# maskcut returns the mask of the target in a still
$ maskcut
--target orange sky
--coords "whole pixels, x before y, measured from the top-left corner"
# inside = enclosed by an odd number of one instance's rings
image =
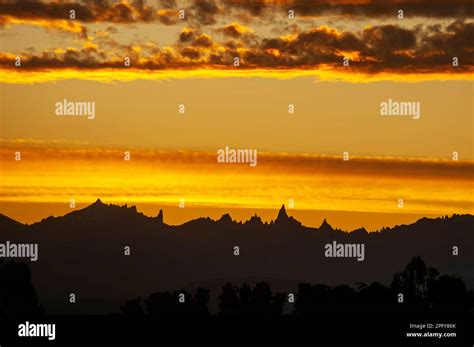
[[[258,211],[268,218],[283,204],[288,205],[291,198],[294,202],[294,216],[300,215],[303,221],[314,225],[324,214],[318,211],[343,211],[358,212],[352,217],[346,214],[344,222],[334,219],[334,225],[348,228],[377,226],[397,222],[391,214],[405,215],[398,222],[408,216],[439,215],[458,213],[473,213],[473,162],[469,161],[428,160],[391,158],[353,158],[343,162],[342,157],[306,155],[259,153],[257,167],[251,167],[247,164],[217,163],[217,153],[181,151],[131,150],[131,161],[124,161],[124,150],[113,149],[64,148],[64,144],[54,145],[19,143],[13,146],[9,144],[1,151],[2,183],[0,194],[2,212],[11,213],[20,220],[30,222],[37,220],[46,211],[32,207],[41,203],[56,207],[56,211],[67,212],[70,199],[74,199],[79,207],[93,202],[99,197],[108,203],[135,204],[148,214],[156,214],[159,208],[166,207],[168,222],[175,223],[183,222],[196,213],[177,210],[180,199],[184,199],[186,208],[200,208],[200,212],[208,210],[207,215],[215,215],[226,210],[235,212],[235,218],[244,218]],[[372,222],[361,225],[361,215],[373,211]],[[32,211],[18,210],[18,204],[26,204]],[[15,151],[21,151],[21,161],[14,161]],[[399,198],[404,200],[403,208],[398,207]]]
[[[0,3],[0,212],[30,223],[52,214],[68,213],[69,199],[74,198],[79,208],[100,198],[109,203],[137,204],[139,209],[153,216],[163,206],[166,222],[177,223],[203,215],[217,216],[230,210],[236,219],[244,219],[256,212],[269,221],[278,208],[292,199],[296,205],[290,212],[308,225],[317,225],[327,216],[333,225],[348,229],[364,226],[373,229],[428,216],[473,212],[474,125],[472,31],[474,27],[471,1],[393,0],[380,5],[378,1],[191,1],[108,1],[100,2],[67,1],[25,2],[15,0]],[[258,149],[258,165],[254,168],[241,164],[217,164],[216,151],[223,147]],[[94,119],[55,115],[55,103],[63,100],[94,102],[97,113]],[[380,116],[380,104],[388,100],[420,103],[421,118]],[[132,161],[123,162],[123,151],[131,151]],[[186,200],[186,209],[176,208],[180,198]],[[23,160],[14,161],[14,153],[20,151]],[[348,162],[342,160],[343,151],[351,154]],[[178,114],[178,105],[185,105],[186,113]],[[403,210],[397,207],[398,198],[404,200]],[[178,16],[181,8],[187,13],[183,19]],[[404,9],[404,18],[399,18],[398,9]],[[294,106],[294,114],[287,112],[290,104]],[[455,151],[460,160],[451,160]],[[69,18],[71,8],[77,17]]]

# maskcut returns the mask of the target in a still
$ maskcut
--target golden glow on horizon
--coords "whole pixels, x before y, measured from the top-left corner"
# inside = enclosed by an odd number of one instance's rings
[[[322,67],[317,70],[305,69],[293,70],[289,69],[281,70],[259,69],[220,69],[166,70],[118,69],[83,70],[75,69],[65,69],[38,71],[21,70],[21,72],[10,69],[0,69],[0,83],[13,84],[30,84],[54,82],[73,79],[94,81],[107,83],[122,82],[128,82],[138,80],[154,80],[159,81],[175,79],[198,78],[259,78],[290,79],[304,77],[313,77],[317,81],[327,81],[357,83],[362,83],[386,81],[410,83],[429,81],[474,81],[474,73],[470,72],[453,74],[449,69],[444,73],[391,73],[387,72],[375,74],[367,74],[354,71],[344,72],[326,67]]]
[[[0,200],[1,205],[34,203],[67,204],[72,197],[79,204],[90,203],[100,198],[109,203],[124,204],[149,204],[159,206],[177,206],[179,199],[185,199],[187,207],[220,208],[275,209],[293,199],[298,210],[370,212],[395,214],[442,215],[456,213],[474,213],[473,182],[474,162],[385,158],[351,158],[346,170],[342,165],[342,159],[327,156],[293,155],[260,153],[257,167],[253,168],[245,164],[218,164],[214,153],[194,152],[175,152],[143,150],[132,152],[132,161],[123,161],[123,151],[117,149],[97,150],[53,148],[45,149],[23,148],[21,161],[14,161],[14,151],[4,147],[0,152],[2,173],[1,177]],[[404,200],[404,209],[398,208],[397,201],[401,196]]]

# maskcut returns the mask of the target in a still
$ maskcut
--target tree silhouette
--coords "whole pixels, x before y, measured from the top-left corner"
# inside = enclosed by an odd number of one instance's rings
[[[204,315],[208,314],[208,305],[210,297],[208,289],[198,288],[195,292],[194,296],[190,293],[186,291],[164,292],[158,292],[150,294],[148,298],[144,301],[147,313],[152,316],[161,317],[171,316],[179,314],[193,314]]]
[[[464,311],[469,309],[470,304],[469,295],[465,283],[461,278],[456,276],[442,275],[435,281],[431,281],[429,285],[428,296],[430,303],[432,303],[433,310],[438,311]]]
[[[402,272],[394,273],[391,289],[377,282],[368,284],[360,282],[356,283],[357,290],[345,285],[335,286],[329,286],[322,284],[299,283],[293,314],[298,315],[307,315],[319,312],[342,310],[346,311],[351,310],[377,312],[408,310],[438,310],[442,311],[451,310],[468,310],[472,305],[472,293],[467,291],[465,283],[460,277],[445,275],[438,277],[439,273],[434,267],[428,267],[420,257],[414,257]],[[400,306],[395,299],[400,292],[405,295],[404,305]]]
[[[427,267],[423,260],[418,256],[413,258],[403,271],[395,274],[394,275],[391,287],[394,293],[402,293],[405,298],[405,302],[414,306],[422,305],[427,303],[428,283],[432,282],[438,277],[439,273],[437,270],[431,267]]]
[[[31,282],[31,273],[28,265],[24,263],[11,262],[4,264],[0,261],[0,318],[5,319],[10,318],[14,318],[28,315],[28,317],[40,315],[44,314],[44,309],[39,303],[37,292],[34,286]]]
[[[394,274],[391,287],[375,282],[368,284],[357,281],[356,288],[345,285],[330,286],[322,284],[299,283],[295,299],[293,314],[297,316],[310,315],[321,312],[338,312],[342,311],[371,312],[394,312],[407,310],[440,311],[467,311],[472,307],[473,297],[473,291],[468,291],[463,280],[457,276],[444,275],[440,276],[437,270],[432,267],[428,267],[420,257],[414,257],[407,265],[403,271]],[[264,281],[251,286],[246,283],[238,287],[227,282],[222,288],[218,301],[219,315],[229,317],[247,316],[265,318],[275,317],[281,315],[286,297],[286,293],[279,293],[273,294],[270,285]],[[164,292],[151,293],[144,302],[145,311],[140,298],[126,301],[120,308],[123,314],[133,316],[140,316],[146,313],[152,316],[161,317],[167,317],[183,313],[207,315],[210,298],[209,289],[197,288],[193,296],[186,291]],[[399,293],[403,293],[406,299],[401,305],[396,299]],[[180,294],[184,294],[184,302],[180,301]]]
[[[222,288],[222,292],[219,296],[219,303],[218,305],[219,309],[219,313],[223,315],[235,315],[241,313],[241,302],[238,293],[238,288],[234,286],[233,287],[230,283],[226,283]]]
[[[210,293],[209,289],[201,288],[197,288],[196,291],[194,298],[195,311],[196,313],[205,314],[209,314],[208,306],[210,299]]]
[[[285,297],[285,293],[278,293],[273,295],[269,284],[264,282],[258,282],[252,291],[250,306],[246,311],[252,314],[260,314],[268,316],[273,316],[281,314]]]
[[[378,312],[389,311],[392,309],[393,303],[392,294],[389,288],[377,282],[374,282],[369,285],[363,286],[358,289],[357,299],[360,306],[364,311],[374,311]]]
[[[130,316],[142,316],[144,315],[144,311],[141,304],[141,297],[140,297],[136,299],[127,300],[124,304],[120,306],[120,309],[121,313]]]
[[[268,317],[280,315],[282,311],[286,293],[278,293],[273,295],[269,284],[264,282],[258,282],[253,288],[245,283],[240,288],[227,283],[223,287],[221,295],[219,297],[219,313],[226,316],[245,315]]]
[[[310,314],[316,312],[324,311],[327,305],[329,298],[330,287],[324,284],[320,284],[300,283],[298,286],[298,290],[294,307],[294,315],[303,315]]]
[[[244,283],[242,287],[238,290],[238,296],[241,313],[249,313],[252,311],[252,307],[253,301],[252,289],[248,284]]]

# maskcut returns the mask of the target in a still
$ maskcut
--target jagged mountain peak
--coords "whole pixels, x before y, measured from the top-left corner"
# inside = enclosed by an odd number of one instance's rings
[[[325,217],[321,225],[318,229],[324,231],[333,231],[334,229],[327,221]]]
[[[286,211],[285,206],[284,204],[283,204],[280,209],[278,215],[276,219],[276,221],[281,220],[287,220],[289,217]]]
[[[161,208],[157,216],[156,217],[157,221],[161,224],[165,223],[164,222],[164,218],[163,211]]]
[[[256,214],[253,215],[255,216],[251,216],[251,217],[247,222],[246,220],[245,224],[256,224],[260,225],[263,224],[261,217],[260,217]]]
[[[0,229],[13,229],[20,228],[24,226],[24,224],[17,221],[5,215],[1,214],[0,215]]]
[[[226,214],[222,215],[220,219],[219,218],[218,222],[225,223],[231,223],[233,221],[231,217],[227,212]]]
[[[300,222],[294,218],[288,215],[286,211],[285,205],[283,204],[278,213],[277,217],[274,222],[274,225],[287,226],[293,225],[294,226],[301,226],[301,222]]]
[[[99,197],[94,203],[89,206],[105,206],[105,205],[101,200]]]

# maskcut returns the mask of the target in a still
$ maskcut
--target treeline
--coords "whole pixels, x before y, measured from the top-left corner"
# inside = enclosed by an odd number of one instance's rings
[[[39,316],[44,314],[44,307],[40,305],[36,289],[31,281],[31,272],[29,266],[25,263],[10,262],[6,264],[0,259],[0,320],[7,319],[12,319],[21,316],[25,316],[32,317]]]
[[[420,257],[414,257],[404,270],[394,275],[390,287],[376,282],[369,284],[357,283],[355,288],[347,285],[330,286],[323,284],[300,283],[295,293],[273,293],[268,283],[260,282],[253,286],[246,284],[239,286],[228,283],[224,285],[218,297],[217,314],[229,317],[247,315],[255,317],[271,317],[287,314],[302,316],[318,312],[353,312],[437,311],[472,312],[474,295],[472,290],[468,290],[463,280],[456,275],[440,275],[436,269],[427,266]],[[36,289],[31,281],[31,273],[28,264],[14,262],[4,263],[0,260],[0,319],[8,319],[24,316],[32,317],[44,314],[44,310],[39,301]],[[165,317],[184,314],[203,316],[209,315],[210,291],[204,288],[198,288],[192,293],[186,291],[164,292],[154,292],[144,299],[140,298],[126,300],[120,308],[121,314],[128,316],[142,316]]]
[[[218,299],[218,315],[227,316],[239,316],[244,315],[271,317],[283,314],[285,304],[290,309],[288,313],[299,316],[320,312],[351,312],[424,311],[451,311],[460,312],[472,310],[474,296],[472,291],[468,291],[464,282],[459,276],[441,275],[436,269],[427,266],[420,257],[414,257],[402,272],[394,274],[390,287],[374,282],[370,284],[357,283],[356,288],[345,285],[330,286],[322,284],[299,283],[296,293],[273,293],[268,283],[260,282],[253,286],[246,284],[236,286],[229,283],[224,285]],[[210,290],[198,287],[194,293],[183,291],[153,293],[143,300],[139,298],[127,301],[119,308],[122,314],[133,316],[144,315],[168,317],[172,315],[185,313],[190,314],[205,315],[209,314]]]

